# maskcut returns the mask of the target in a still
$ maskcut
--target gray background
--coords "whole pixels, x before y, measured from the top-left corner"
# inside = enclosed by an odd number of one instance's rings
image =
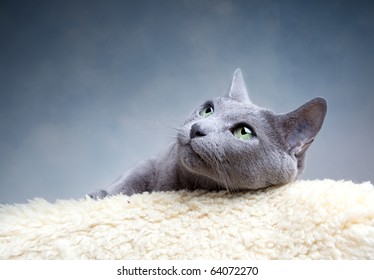
[[[326,122],[308,154],[304,179],[326,178],[352,180],[360,182],[374,179],[373,165],[374,45],[374,9],[370,1],[205,1],[0,1],[0,203],[24,202],[35,197],[42,197],[51,201],[60,198],[80,198],[87,192],[110,183],[124,171],[143,159],[156,155],[175,139],[175,130],[193,109],[207,98],[224,94],[228,89],[234,69],[238,67],[242,69],[253,102],[261,106],[271,108],[280,113],[292,110],[316,96],[323,96],[328,100],[329,106]]]

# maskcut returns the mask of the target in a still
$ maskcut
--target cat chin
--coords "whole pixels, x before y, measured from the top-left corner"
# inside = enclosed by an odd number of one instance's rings
[[[214,175],[212,174],[211,173],[211,167],[208,162],[201,157],[192,147],[191,144],[186,145],[180,146],[179,154],[180,156],[180,161],[182,165],[183,168],[189,172],[206,178],[210,178],[211,180],[215,181]]]
[[[187,145],[180,146],[180,159],[183,166],[190,171],[195,173],[199,173],[197,171],[203,168],[204,162],[202,158],[195,152],[191,146],[192,145],[187,144]]]

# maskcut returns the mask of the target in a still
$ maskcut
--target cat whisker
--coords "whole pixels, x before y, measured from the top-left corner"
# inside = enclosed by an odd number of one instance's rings
[[[223,160],[226,158],[225,156],[220,154],[216,148],[214,153],[205,153],[207,154],[209,158],[209,162],[213,165],[215,172],[226,191],[231,194],[235,192],[235,189],[230,178],[229,174],[226,169],[224,164],[222,164]]]

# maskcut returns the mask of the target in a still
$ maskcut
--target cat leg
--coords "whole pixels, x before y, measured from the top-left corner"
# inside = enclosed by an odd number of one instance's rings
[[[100,191],[95,191],[88,194],[86,195],[89,197],[93,199],[101,199],[107,196],[108,195],[107,191],[103,190],[98,190]]]
[[[110,196],[121,194],[128,195],[132,195],[137,193],[150,192],[152,191],[152,182],[154,178],[154,167],[155,165],[153,160],[148,160],[138,165],[131,169],[123,175],[117,180],[106,188],[88,194],[89,197],[95,199],[101,199],[105,197]]]

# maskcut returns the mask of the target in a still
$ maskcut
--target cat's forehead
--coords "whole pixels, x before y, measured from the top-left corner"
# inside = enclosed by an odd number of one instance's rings
[[[251,115],[255,116],[261,114],[261,112],[265,110],[251,103],[238,102],[226,97],[219,97],[217,98],[216,98],[211,101],[217,111],[219,111],[224,114],[240,114]]]
[[[255,127],[266,127],[270,120],[271,123],[274,118],[274,112],[268,109],[265,109],[258,106],[249,102],[239,102],[227,97],[217,97],[200,104],[190,116],[185,120],[185,125],[195,121],[201,118],[201,111],[208,106],[212,106],[214,110],[213,118],[217,121],[220,120],[222,125],[227,126],[234,125],[240,122],[244,122],[249,124]]]

